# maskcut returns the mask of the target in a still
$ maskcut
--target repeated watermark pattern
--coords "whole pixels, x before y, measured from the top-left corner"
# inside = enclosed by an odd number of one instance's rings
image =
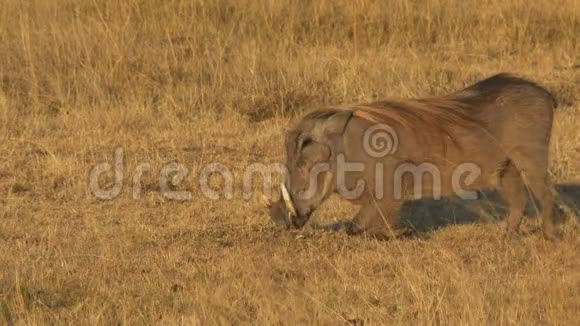
[[[363,138],[363,147],[366,153],[372,157],[377,158],[382,158],[389,155],[395,154],[399,146],[399,138],[395,130],[390,126],[386,124],[376,124],[365,131]]]
[[[318,185],[318,175],[324,173],[328,176],[332,173],[335,181],[334,190],[347,199],[356,199],[361,197],[368,186],[363,178],[356,180],[355,186],[348,189],[346,180],[348,173],[357,172],[373,171],[373,193],[376,199],[383,199],[386,186],[391,187],[394,199],[402,199],[408,192],[403,182],[405,177],[411,175],[413,182],[412,198],[419,199],[424,195],[424,180],[428,177],[431,181],[429,189],[433,192],[428,197],[435,199],[441,199],[441,172],[438,166],[429,162],[413,163],[407,162],[399,164],[396,168],[386,168],[382,159],[397,152],[400,144],[400,140],[394,128],[385,124],[376,124],[364,132],[362,148],[368,156],[374,159],[372,164],[347,161],[344,154],[336,155],[335,168],[331,170],[329,162],[315,164],[310,170],[309,186],[299,195],[304,199],[313,198],[322,188],[329,187],[329,178],[326,177],[323,185]],[[114,150],[113,163],[103,162],[94,166],[89,173],[89,189],[96,198],[103,200],[111,200],[118,197],[122,192],[125,177],[124,164],[124,152],[121,146]],[[205,165],[197,177],[199,189],[205,198],[212,200],[228,200],[234,198],[234,174],[230,168],[224,164],[217,162]],[[289,168],[281,163],[252,163],[245,168],[242,175],[242,199],[251,200],[256,188],[256,176],[260,176],[262,181],[261,191],[270,199],[275,188],[272,180],[277,175],[288,182]],[[189,170],[184,164],[173,162],[164,165],[159,172],[159,190],[165,198],[178,201],[193,200],[193,192],[186,190],[175,190],[189,176]],[[481,169],[477,164],[468,162],[457,165],[453,170],[451,177],[452,188],[455,195],[466,200],[477,199],[477,192],[463,189],[462,184],[468,186],[474,183],[481,174]],[[151,164],[146,161],[137,165],[131,174],[133,199],[141,198],[143,186],[141,180],[144,174],[151,171]],[[210,185],[211,176],[218,176],[224,181],[219,190]],[[113,176],[114,183],[104,188],[99,182],[104,175]]]

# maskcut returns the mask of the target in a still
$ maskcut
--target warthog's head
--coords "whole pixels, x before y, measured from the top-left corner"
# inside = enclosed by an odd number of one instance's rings
[[[286,138],[287,166],[288,172],[284,183],[280,185],[281,198],[277,202],[273,203],[264,198],[264,202],[270,209],[270,215],[274,222],[290,227],[301,228],[309,219],[312,213],[335,189],[336,157],[342,149],[343,134],[347,124],[352,115],[351,111],[318,111],[303,118],[294,129],[289,131]]]

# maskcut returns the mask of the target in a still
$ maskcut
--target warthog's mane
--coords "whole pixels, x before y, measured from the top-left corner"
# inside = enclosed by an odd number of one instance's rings
[[[406,128],[426,137],[443,137],[451,140],[456,144],[455,137],[449,127],[462,127],[468,129],[483,128],[482,122],[476,119],[470,109],[469,105],[451,96],[419,99],[389,100],[374,102],[365,104],[349,105],[322,109],[311,112],[303,119],[324,119],[342,111],[351,111],[355,117],[377,124],[386,124]]]
[[[396,123],[403,127],[411,129],[423,128],[439,130],[441,132],[446,133],[449,126],[460,126],[468,128],[481,126],[481,123],[469,114],[469,105],[453,99],[452,98],[440,98],[414,99],[406,100],[390,100],[352,106],[349,110],[352,110],[354,116],[374,123]]]
[[[553,107],[557,106],[556,100],[546,89],[531,81],[506,73],[500,73],[454,93],[442,96],[418,99],[397,99],[381,101],[363,104],[338,106],[314,111],[304,117],[305,120],[311,119],[315,120],[327,118],[338,112],[351,111],[354,117],[373,123],[387,124],[393,127],[399,126],[411,130],[418,136],[428,139],[435,137],[445,139],[449,139],[457,145],[456,133],[465,130],[486,130],[489,122],[481,120],[487,117],[481,114],[481,107],[494,102],[502,92],[512,93],[531,92],[530,94],[544,93],[546,98],[551,100]]]

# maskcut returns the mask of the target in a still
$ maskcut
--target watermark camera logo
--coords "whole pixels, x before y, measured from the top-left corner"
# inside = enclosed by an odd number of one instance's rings
[[[399,139],[397,133],[391,126],[384,124],[376,124],[365,131],[363,138],[363,147],[366,153],[374,158],[381,158],[390,155],[395,154],[399,145]]]
[[[410,175],[413,181],[412,198],[418,199],[425,195],[423,182],[428,174],[431,184],[432,194],[426,194],[432,199],[441,199],[441,171],[436,165],[429,162],[412,163],[408,162],[399,163],[393,170],[392,164],[385,168],[386,157],[395,155],[399,149],[400,143],[398,135],[394,128],[385,124],[376,124],[366,130],[363,136],[363,151],[375,160],[373,164],[347,161],[344,154],[337,155],[336,165],[333,171],[328,163],[315,164],[310,171],[308,190],[302,195],[310,197],[329,186],[329,178],[324,178],[324,184],[320,189],[317,183],[319,173],[334,173],[337,192],[346,199],[359,199],[367,188],[366,182],[362,178],[356,181],[355,187],[351,189],[346,188],[348,172],[364,172],[368,169],[373,169],[374,196],[378,199],[383,199],[386,185],[392,187],[394,199],[401,199],[409,193],[402,181]],[[89,187],[94,196],[103,200],[111,200],[119,196],[123,190],[124,170],[124,150],[120,147],[114,150],[113,164],[106,162],[95,165],[89,174]],[[226,165],[219,163],[211,163],[204,167],[198,177],[198,184],[203,196],[211,200],[230,199],[234,198],[234,174]],[[276,174],[287,180],[290,172],[286,165],[279,163],[266,164],[262,163],[251,163],[244,169],[242,180],[242,198],[249,201],[253,195],[256,176],[262,176],[262,192],[269,198],[272,194],[274,186],[272,180]],[[187,178],[189,171],[184,164],[174,162],[164,165],[159,171],[159,189],[164,198],[180,201],[193,200],[192,191],[174,189]],[[474,183],[481,174],[481,170],[475,163],[466,162],[455,167],[451,176],[451,182],[454,194],[463,199],[477,199],[477,192],[463,189],[461,183],[468,186]],[[142,189],[141,177],[147,172],[151,171],[151,163],[139,163],[132,174],[133,199],[141,199]],[[107,189],[103,189],[99,181],[104,174],[113,175],[115,182]],[[210,180],[215,174],[224,180],[219,190],[210,186]],[[386,180],[390,180],[392,184],[385,185]]]

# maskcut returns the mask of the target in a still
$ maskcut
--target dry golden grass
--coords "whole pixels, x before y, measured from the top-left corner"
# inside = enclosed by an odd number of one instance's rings
[[[3,0],[0,9],[0,324],[231,324],[339,324],[355,318],[373,324],[573,324],[580,319],[580,240],[576,215],[561,222],[562,242],[548,243],[537,234],[537,218],[525,221],[530,234],[515,242],[502,241],[503,225],[501,221],[465,221],[448,202],[411,208],[407,214],[428,229],[415,237],[379,242],[311,228],[292,232],[275,229],[257,203],[241,197],[241,176],[248,163],[283,161],[282,133],[301,112],[312,106],[393,97],[427,96],[445,93],[500,71],[511,71],[542,83],[556,95],[560,103],[552,145],[551,171],[569,203],[580,201],[580,104],[580,2],[573,0],[537,1],[518,0],[332,1],[143,1]],[[111,201],[97,200],[89,190],[89,172],[98,163],[111,160],[116,147],[124,148],[125,169],[123,194]],[[236,175],[234,199],[213,201],[204,197],[198,187],[198,172],[211,161],[226,164]],[[159,171],[168,161],[186,164],[190,173],[180,188],[192,190],[193,200],[183,202],[168,200],[158,190]],[[314,222],[328,224],[345,220],[353,209],[336,198],[322,207]],[[131,173],[140,162],[150,162],[152,171],[145,173],[142,199],[132,198]]]

